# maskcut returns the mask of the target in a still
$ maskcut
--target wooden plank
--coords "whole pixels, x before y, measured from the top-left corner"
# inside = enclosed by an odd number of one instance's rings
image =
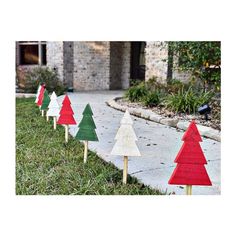
[[[128,168],[128,156],[124,156],[124,162],[123,177],[123,184],[127,184],[127,180]]]
[[[192,185],[186,185],[186,195],[192,195]]]
[[[54,126],[54,130],[56,130],[56,125],[57,117],[55,115],[53,118]]]
[[[67,144],[68,140],[68,133],[69,125],[65,125],[65,141]]]
[[[88,141],[86,141],[88,140],[84,141],[84,163],[88,162],[87,161],[88,149]]]

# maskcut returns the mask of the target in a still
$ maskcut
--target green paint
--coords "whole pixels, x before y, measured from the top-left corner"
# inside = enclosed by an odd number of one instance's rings
[[[83,112],[83,115],[86,115],[93,116],[93,114],[92,110],[90,106],[90,104],[87,104]]]
[[[50,98],[46,89],[44,92],[44,95],[42,103],[41,110],[46,110],[47,109],[50,102]]]
[[[83,115],[83,117],[78,127],[85,129],[92,129],[90,128],[96,129],[96,126],[92,117],[92,116],[87,115]]]
[[[87,104],[83,112],[83,117],[81,121],[78,126],[79,128],[79,129],[75,137],[76,139],[81,140],[94,141],[98,141],[98,138],[96,132],[95,133],[96,126],[92,117],[93,113],[89,104]]]

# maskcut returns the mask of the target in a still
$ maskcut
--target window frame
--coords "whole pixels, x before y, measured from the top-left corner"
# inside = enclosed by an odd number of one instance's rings
[[[44,64],[43,62],[43,58],[47,58],[47,50],[43,50],[43,47],[47,45],[46,41],[18,41],[17,44],[18,56],[17,61],[18,59],[18,65],[23,66],[33,66],[38,65],[42,66],[47,64],[47,59],[46,59]],[[21,62],[21,49],[20,47],[24,45],[34,45],[38,46],[38,63],[32,64],[26,64]],[[46,55],[43,54],[45,53]]]

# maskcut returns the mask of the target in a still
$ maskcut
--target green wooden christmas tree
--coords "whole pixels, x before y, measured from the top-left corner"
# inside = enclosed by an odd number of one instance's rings
[[[48,106],[50,102],[50,98],[48,94],[48,91],[45,89],[42,103],[41,108],[40,108],[42,112],[42,116],[44,116],[44,110],[45,112],[48,108]]]
[[[85,141],[84,142],[84,163],[86,163],[87,159],[88,141],[98,141],[98,138],[96,132],[95,133],[96,126],[93,119],[93,113],[91,108],[89,104],[87,104],[83,112],[83,117],[81,121],[78,126],[79,128],[79,129],[75,137],[76,139]]]

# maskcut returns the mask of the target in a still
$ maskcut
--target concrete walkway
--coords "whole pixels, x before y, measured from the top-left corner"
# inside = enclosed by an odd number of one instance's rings
[[[168,180],[174,169],[175,165],[174,160],[182,144],[181,138],[184,133],[168,126],[156,123],[132,116],[134,123],[134,129],[138,138],[137,144],[141,153],[142,157],[129,157],[129,168],[128,172],[131,176],[135,176],[141,182],[154,188],[170,193],[185,194],[185,190],[182,186],[168,185]],[[77,123],[81,121],[83,109],[88,102],[93,110],[95,123],[97,127],[96,131],[100,142],[89,142],[89,149],[94,151],[107,162],[111,162],[120,169],[123,169],[123,157],[109,155],[114,144],[114,137],[119,127],[121,118],[123,117],[124,113],[107,106],[105,102],[115,97],[123,96],[123,91],[96,91],[91,92],[69,93]],[[208,162],[206,166],[208,173],[213,184],[211,187],[197,186],[193,186],[193,194],[215,195],[220,194],[220,165],[220,142],[205,138],[203,138],[201,145]],[[70,134],[74,137],[78,129],[76,124],[70,127]],[[60,104],[64,96],[58,98]]]

